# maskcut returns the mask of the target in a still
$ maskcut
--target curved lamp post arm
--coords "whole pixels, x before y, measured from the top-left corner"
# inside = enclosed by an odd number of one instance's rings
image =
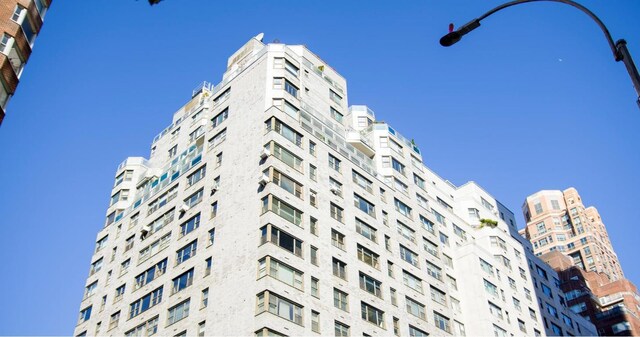
[[[444,36],[440,40],[440,45],[447,47],[459,42],[463,36],[480,26],[480,21],[497,12],[508,7],[524,3],[545,1],[550,2],[556,2],[566,4],[576,8],[580,10],[586,14],[596,22],[604,34],[613,54],[615,61],[623,61],[638,96],[637,102],[640,108],[640,76],[631,56],[626,46],[626,41],[621,39],[614,43],[610,33],[604,24],[598,17],[585,7],[571,0],[515,0],[496,7],[477,18],[467,23],[457,30],[451,32]]]

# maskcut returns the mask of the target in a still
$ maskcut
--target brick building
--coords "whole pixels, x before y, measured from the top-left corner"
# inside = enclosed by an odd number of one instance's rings
[[[4,118],[7,104],[10,98],[15,92],[21,75],[25,65],[31,55],[35,40],[41,29],[46,11],[51,4],[51,0],[4,0],[0,2],[0,126]]]

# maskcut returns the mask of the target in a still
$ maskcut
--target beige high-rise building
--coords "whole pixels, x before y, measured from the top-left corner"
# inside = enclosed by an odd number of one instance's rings
[[[345,79],[303,45],[265,44],[256,36],[229,58],[225,74],[218,86],[204,85],[194,91],[189,101],[174,113],[171,123],[153,139],[149,158],[128,158],[117,169],[104,224],[98,231],[74,335],[143,336],[227,335],[240,336],[439,336],[594,335],[595,327],[566,308],[553,270],[533,269],[539,262],[517,235],[515,216],[473,181],[458,187],[440,177],[424,165],[419,147],[388,124],[376,119],[375,113],[365,106],[349,106]],[[537,278],[549,291],[540,295],[532,281]]]
[[[592,206],[585,207],[580,196],[575,188],[569,188],[563,191],[555,190],[544,190],[528,196],[522,208],[526,221],[526,227],[519,232],[532,243],[536,255],[540,256],[545,253],[557,250],[572,258],[575,265],[587,271],[593,271],[605,274],[612,282],[624,277],[620,263],[609,239],[608,233],[596,208]]]

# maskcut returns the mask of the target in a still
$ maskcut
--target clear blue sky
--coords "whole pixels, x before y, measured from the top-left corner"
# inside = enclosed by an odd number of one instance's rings
[[[637,261],[639,167],[640,163],[640,113],[633,88],[622,63],[615,62],[598,27],[586,15],[570,7],[554,3],[532,3],[508,9],[484,20],[482,26],[453,47],[443,48],[437,43],[451,21],[461,25],[502,1],[207,1],[167,0],[151,8],[144,0],[94,1],[55,0],[0,130],[0,250],[4,259],[0,266],[0,334],[71,335],[76,321],[96,235],[103,222],[116,167],[126,156],[147,156],[152,138],[171,122],[172,113],[190,98],[191,90],[203,80],[219,83],[228,56],[254,35],[265,31],[265,40],[306,45],[348,79],[349,104],[366,104],[403,134],[416,140],[428,166],[457,185],[474,179],[515,212],[522,227],[521,205],[526,196],[539,190],[577,187],[587,205],[598,206],[627,277],[640,283],[640,266]],[[582,1],[606,23],[615,38],[625,38],[640,64],[640,32],[637,19],[640,1]]]

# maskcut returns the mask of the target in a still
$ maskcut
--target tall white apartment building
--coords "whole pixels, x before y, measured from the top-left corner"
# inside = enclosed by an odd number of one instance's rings
[[[175,113],[172,124],[153,139],[150,158],[128,158],[118,168],[105,226],[99,233],[74,335],[178,336],[182,335],[303,336],[324,335],[347,336],[546,335],[545,317],[527,260],[535,259],[516,232],[514,215],[473,182],[457,188],[425,167],[418,147],[384,122],[377,121],[373,112],[365,106],[347,106],[346,80],[303,45],[265,44],[255,37],[230,57],[222,82],[212,87],[206,84],[195,90],[192,99]],[[592,334],[588,324],[558,304],[554,304],[572,323],[553,318],[564,335]],[[494,219],[498,226],[480,226],[480,219]]]

